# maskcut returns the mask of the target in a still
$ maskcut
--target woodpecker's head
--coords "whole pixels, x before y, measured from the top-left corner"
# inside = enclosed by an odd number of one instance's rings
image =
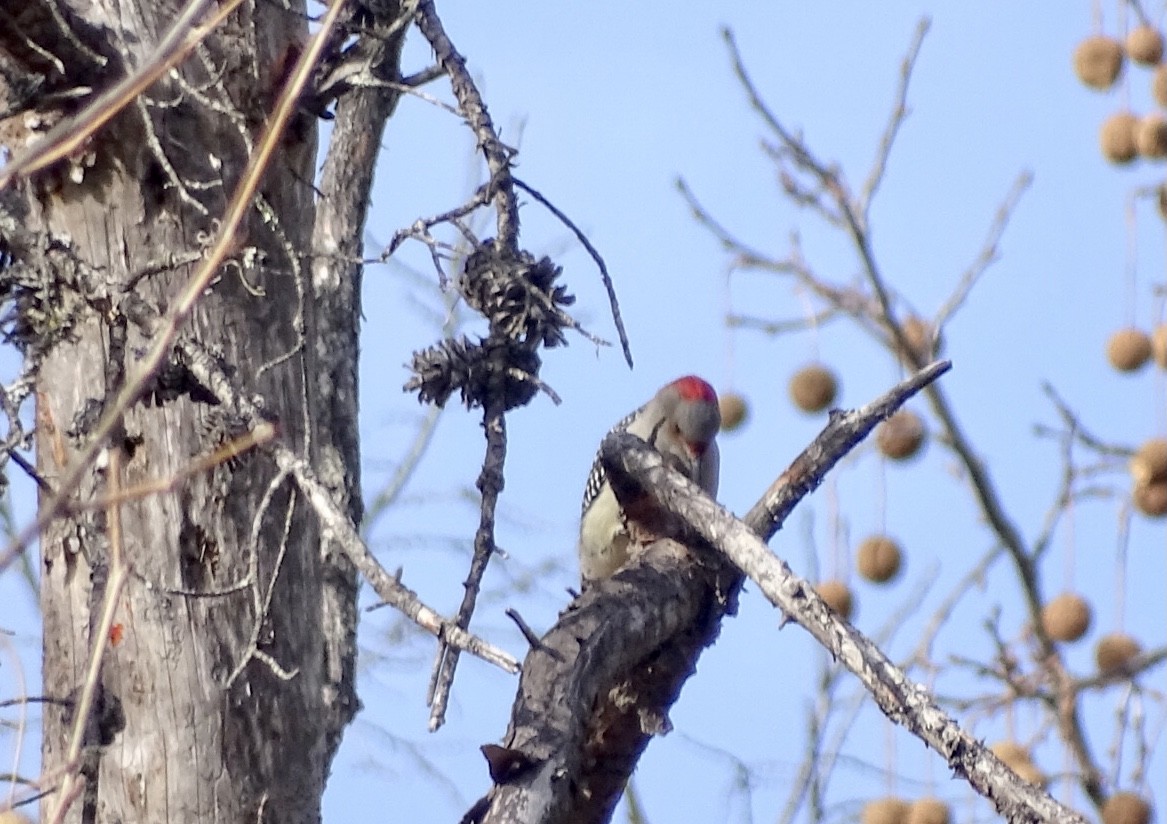
[[[665,430],[661,435],[682,444],[692,459],[700,458],[712,443],[720,427],[721,419],[717,395],[712,386],[699,377],[689,375],[680,378],[667,385],[661,392]]]

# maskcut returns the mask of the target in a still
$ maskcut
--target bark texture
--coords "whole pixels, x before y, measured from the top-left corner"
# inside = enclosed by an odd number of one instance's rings
[[[358,705],[354,689],[356,579],[350,562],[331,550],[301,492],[268,455],[254,449],[164,490],[122,503],[119,546],[128,568],[83,737],[80,792],[65,821],[315,822],[332,756]],[[94,426],[149,342],[128,307],[145,302],[154,313],[166,311],[197,265],[307,35],[305,7],[242,3],[177,69],[149,88],[71,156],[3,193],[4,245],[23,281],[4,284],[20,311],[19,340],[36,369],[36,465],[50,492],[87,445]],[[315,114],[302,110],[285,134],[236,241],[236,252],[201,299],[180,335],[212,352],[240,390],[258,401],[285,445],[306,460],[358,523],[360,512],[356,411],[360,241],[379,136],[396,96],[383,91],[358,91],[342,103],[337,131],[346,141],[331,157],[320,187],[327,200],[318,219],[313,186],[316,140]],[[110,490],[110,454],[120,454],[122,489],[176,476],[193,461],[238,438],[243,428],[187,370],[174,355],[125,416],[101,460],[87,472],[66,514],[41,531],[45,690],[44,739],[45,774],[63,776],[79,695],[107,591],[113,547],[107,507],[86,505]],[[145,61],[182,9],[180,4],[128,1],[103,4],[31,3],[0,30],[1,140],[14,153]],[[403,27],[390,30],[396,5],[376,13],[358,7],[361,27],[390,33],[369,47],[368,72],[395,78]]]

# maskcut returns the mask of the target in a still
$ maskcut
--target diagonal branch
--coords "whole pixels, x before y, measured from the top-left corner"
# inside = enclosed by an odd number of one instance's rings
[[[651,514],[655,533],[684,536],[689,549],[673,540],[657,540],[612,577],[596,583],[575,600],[526,658],[509,729],[501,745],[484,747],[494,786],[466,817],[467,822],[606,822],[650,736],[669,729],[667,714],[703,649],[715,639],[723,616],[735,612],[742,573],[703,546],[701,538],[724,550],[730,537],[754,553],[737,557],[768,586],[777,581],[784,611],[813,630],[837,655],[845,652],[895,720],[908,724],[942,753],[978,788],[1011,809],[1062,810],[1037,790],[1023,786],[971,738],[957,728],[867,641],[829,614],[808,584],[796,578],[758,540],[774,533],[796,504],[820,484],[828,471],[888,415],[950,367],[938,361],[860,410],[834,415],[825,430],[777,480],[743,520],[739,522],[666,466],[658,454],[630,435],[606,438],[601,453],[618,497],[650,496],[662,509]]]
[[[467,651],[511,673],[518,671],[518,662],[502,650],[460,628],[420,601],[417,595],[382,566],[361,538],[355,525],[308,463],[277,439],[268,448],[281,472],[290,473],[321,521],[324,533],[330,535],[382,600],[402,612],[424,630],[447,643]],[[247,398],[233,388],[228,377],[212,356],[192,340],[180,339],[176,347],[191,372],[227,409],[232,410],[252,429],[267,426],[254,399]],[[138,322],[149,327],[149,318],[138,317]]]

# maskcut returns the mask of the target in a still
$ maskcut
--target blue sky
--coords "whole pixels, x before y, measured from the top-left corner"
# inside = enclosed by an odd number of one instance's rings
[[[895,361],[843,322],[775,339],[724,327],[728,307],[782,320],[806,315],[806,298],[773,276],[727,273],[727,256],[691,219],[672,182],[680,174],[719,220],[753,245],[780,257],[797,229],[808,261],[830,281],[849,282],[859,269],[845,240],[781,198],[773,168],[757,148],[764,131],[734,81],[719,27],[728,25],[771,108],[858,186],[867,172],[895,90],[900,61],[921,15],[933,18],[908,95],[911,108],[871,215],[875,252],[892,285],[926,316],[937,309],[977,253],[999,203],[1023,169],[1035,175],[1001,243],[1002,256],[944,332],[954,369],[943,382],[1021,531],[1032,539],[1050,505],[1060,471],[1056,444],[1034,437],[1034,425],[1058,420],[1039,387],[1050,380],[1097,436],[1133,445],[1166,429],[1164,372],[1116,376],[1101,354],[1109,332],[1133,322],[1145,328],[1162,320],[1163,224],[1145,200],[1126,218],[1131,190],[1163,181],[1164,166],[1112,167],[1099,157],[1096,134],[1103,117],[1123,106],[1149,109],[1149,72],[1129,68],[1122,88],[1106,96],[1079,86],[1069,67],[1073,44],[1092,31],[1092,5],[917,3],[537,3],[512,1],[439,5],[448,32],[476,75],[504,140],[522,144],[516,173],[567,212],[606,257],[637,360],[630,373],[616,349],[597,349],[582,338],[545,354],[543,376],[565,400],[558,408],[543,396],[509,416],[509,456],[497,539],[508,555],[493,562],[473,628],[521,655],[525,645],[502,613],[514,605],[535,629],[549,627],[575,581],[574,534],[584,478],[599,440],[610,425],[670,378],[692,371],[747,395],[753,416],[744,431],[723,437],[721,501],[742,513],[823,425],[793,410],[785,395],[788,376],[807,360],[822,359],[839,372],[843,406],[864,403],[901,377]],[[686,687],[672,717],[676,732],[651,744],[635,778],[650,821],[776,820],[804,752],[805,712],[814,700],[823,655],[751,590]],[[446,728],[430,736],[424,698],[433,651],[428,639],[399,640],[396,616],[382,609],[362,617],[361,695],[366,708],[345,738],[325,799],[326,821],[381,821],[389,805],[400,820],[451,821],[489,785],[478,746],[502,737],[513,697],[515,679],[464,658]],[[887,590],[857,583],[859,629],[898,628],[887,649],[896,660],[907,656],[936,607],[992,542],[947,451],[935,442],[916,464],[888,467],[863,448],[798,510],[771,546],[801,574],[838,567],[842,544],[884,527],[907,548],[907,573]],[[459,600],[477,511],[461,492],[472,488],[483,453],[479,416],[451,405],[400,503],[377,523],[371,538],[380,557],[433,605],[451,612]],[[442,314],[427,253],[407,246],[392,264],[366,270],[362,368],[362,427],[365,494],[373,496],[405,454],[423,412],[401,391],[408,357],[439,334],[427,306]],[[1118,560],[1119,497],[1103,498],[1076,506],[1042,568],[1047,592],[1082,589],[1099,608],[1089,640],[1066,652],[1072,669],[1088,671],[1093,640],[1120,623],[1150,648],[1166,641],[1164,522],[1133,520],[1123,575]],[[386,243],[396,229],[459,203],[481,175],[466,126],[423,100],[405,98],[386,136],[368,231],[371,243]],[[828,799],[833,819],[872,795],[936,793],[953,802],[962,819],[988,812],[936,757],[873,712],[868,701],[850,735]],[[983,618],[997,608],[1006,639],[1022,638],[1024,620],[1011,570],[1002,563],[962,601],[936,642],[937,657],[989,655]],[[586,327],[615,341],[601,282],[586,254],[539,205],[528,200],[522,210],[524,245],[561,263]],[[1050,736],[1037,712],[1023,706],[1010,715],[962,714],[983,738]],[[1091,745],[1103,759],[1115,739],[1117,688],[1087,701]],[[15,644],[31,668],[39,645],[25,595],[13,580],[0,580],[0,597],[26,605]],[[1146,705],[1158,753],[1150,774],[1163,814],[1164,708]],[[947,666],[936,685],[945,696],[992,689]],[[1037,757],[1049,775],[1070,768],[1053,746],[1040,746]],[[426,66],[432,57],[411,33],[406,71]],[[1103,24],[1113,34],[1125,23],[1110,3]],[[1077,807],[1084,801],[1062,781],[1055,792]],[[856,693],[853,680],[841,678],[839,700]],[[741,765],[752,767],[748,793],[741,791]],[[15,503],[25,519],[31,511],[25,490]],[[1143,680],[1163,690],[1162,667]],[[426,91],[447,97],[439,81]]]

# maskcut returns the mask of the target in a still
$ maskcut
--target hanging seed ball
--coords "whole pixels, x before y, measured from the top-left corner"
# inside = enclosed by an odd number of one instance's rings
[[[1156,102],[1159,106],[1167,108],[1167,63],[1156,66],[1152,78],[1152,94]]]
[[[1151,336],[1152,356],[1156,364],[1162,368],[1167,369],[1167,324],[1159,324],[1154,329]],[[1160,192],[1160,204],[1165,206],[1164,199],[1164,195],[1167,195],[1167,189],[1161,186],[1159,190]]]
[[[1032,764],[1028,750],[1017,742],[1008,740],[995,743],[990,747],[990,751],[1005,764],[1016,771],[1019,765]]]
[[[910,807],[906,801],[893,797],[887,797],[867,802],[862,809],[861,818],[862,824],[906,824]]]
[[[1112,633],[1102,637],[1096,647],[1095,656],[1099,671],[1105,675],[1119,674],[1125,671],[1130,661],[1140,653],[1141,648],[1138,642],[1130,636],[1123,633]]]
[[[789,385],[789,393],[796,406],[804,412],[812,413],[819,412],[829,407],[835,400],[838,388],[837,381],[833,373],[822,365],[812,364],[801,369],[793,375]]]
[[[1134,62],[1149,66],[1157,64],[1163,56],[1164,46],[1164,40],[1162,35],[1155,27],[1148,25],[1140,25],[1129,32],[1126,41],[1126,52]]]
[[[939,354],[943,348],[943,336],[938,334],[933,325],[928,321],[915,315],[911,315],[902,322],[903,334],[908,347],[918,360],[928,360],[935,354]]]
[[[1048,781],[1047,776],[1034,764],[1030,760],[1019,764],[1013,768],[1019,777],[1028,782],[1036,786],[1045,787]]]
[[[1117,792],[1107,799],[1101,811],[1102,824],[1148,824],[1151,819],[1151,808],[1148,802],[1135,793],[1127,792]]]
[[[858,571],[863,578],[875,583],[885,583],[894,578],[901,569],[902,551],[896,542],[887,536],[878,535],[865,538],[858,547],[856,562]]]
[[[1114,333],[1110,338],[1107,344],[1107,357],[1112,366],[1117,370],[1123,372],[1130,372],[1138,370],[1147,362],[1151,355],[1151,342],[1149,337],[1141,331],[1135,328],[1124,328]]]
[[[1167,481],[1156,481],[1146,484],[1140,484],[1136,483],[1132,491],[1132,499],[1136,508],[1145,515],[1158,518],[1167,515]]]
[[[926,432],[924,423],[920,416],[910,410],[903,409],[897,412],[879,426],[876,432],[876,445],[880,452],[889,459],[900,461],[910,459],[918,454],[925,439]]]
[[[831,579],[819,583],[815,588],[820,597],[837,613],[845,619],[850,620],[853,612],[854,601],[851,590],[843,581]]]
[[[1113,86],[1121,72],[1124,56],[1122,46],[1116,39],[1098,35],[1085,38],[1076,48],[1073,55],[1074,70],[1080,81],[1088,87],[1100,90],[1106,90]]]
[[[721,418],[721,430],[725,432],[733,432],[740,428],[749,416],[749,410],[745,399],[741,394],[734,392],[724,392],[719,397],[719,403]]]
[[[932,797],[919,798],[911,804],[907,819],[907,824],[950,824],[951,817],[948,805],[940,799]]]
[[[989,748],[998,758],[1024,780],[1039,786],[1044,786],[1047,779],[1040,769],[1033,764],[1028,750],[1015,741],[999,741]]]
[[[1161,159],[1167,156],[1167,120],[1161,114],[1153,113],[1140,119],[1135,132],[1135,142],[1138,153],[1147,159]]]
[[[1129,471],[1137,484],[1149,484],[1153,482],[1167,480],[1167,439],[1161,438],[1153,438],[1144,442],[1136,451],[1129,463]]]
[[[1071,593],[1064,593],[1048,602],[1042,609],[1041,620],[1046,633],[1055,640],[1066,642],[1076,641],[1083,637],[1088,630],[1091,622],[1091,611],[1089,605],[1081,596]]]
[[[1137,155],[1137,149],[1135,135],[1139,120],[1136,116],[1128,112],[1119,112],[1109,117],[1103,122],[1100,132],[1100,144],[1102,153],[1105,158],[1113,163],[1122,164],[1131,162]]]

